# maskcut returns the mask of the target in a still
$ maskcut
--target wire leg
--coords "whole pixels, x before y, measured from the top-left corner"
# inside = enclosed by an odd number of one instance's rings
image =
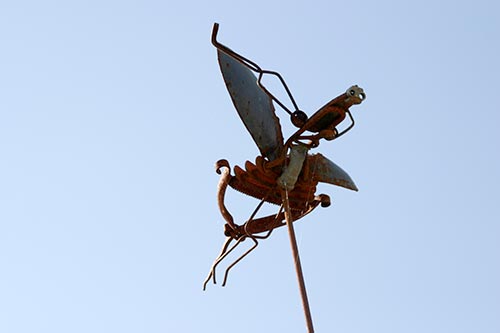
[[[211,268],[208,276],[204,282],[203,285],[203,289],[204,291],[209,280],[213,277],[213,281],[214,285],[216,283],[215,276],[215,270],[217,265],[220,261],[222,256],[226,253],[228,247],[233,239],[229,237],[226,240],[223,245],[220,253],[215,260]]]
[[[222,286],[225,286],[226,284],[229,272],[233,267],[258,246],[258,242],[257,239],[265,239],[269,237],[274,229],[269,230],[266,235],[262,236],[258,236],[250,234],[247,230],[249,224],[253,223],[253,219],[258,211],[261,207],[265,201],[265,196],[257,206],[253,213],[251,215],[249,219],[245,224],[244,229],[246,236],[253,240],[255,244],[235,261],[226,269],[224,278]],[[283,209],[283,205],[281,205],[280,209],[277,214],[276,217],[277,219]]]
[[[222,285],[223,286],[225,286],[227,281],[228,275],[231,268],[233,267],[246,256],[255,249],[258,245],[258,241],[253,237],[251,237],[255,244],[248,250],[235,261],[230,265],[228,267],[225,272],[224,279]]]

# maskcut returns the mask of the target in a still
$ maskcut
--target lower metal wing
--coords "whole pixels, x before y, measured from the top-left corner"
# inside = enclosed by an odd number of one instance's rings
[[[320,154],[316,154],[311,157],[310,166],[312,174],[313,180],[320,182],[327,183],[343,187],[351,190],[358,191],[358,189],[354,182],[348,174],[348,173],[327,158]]]

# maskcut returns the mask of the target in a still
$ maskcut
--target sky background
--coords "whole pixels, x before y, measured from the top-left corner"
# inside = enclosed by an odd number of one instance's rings
[[[201,286],[223,242],[223,223],[214,198],[219,177],[213,170],[214,161],[225,157],[233,165],[254,159],[258,151],[234,109],[221,76],[210,37],[213,22],[220,22],[219,40],[265,68],[281,72],[301,109],[310,114],[355,83],[364,88],[368,99],[352,109],[357,125],[338,141],[323,142],[317,150],[344,168],[360,187],[358,193],[325,184],[317,191],[331,195],[332,207],[318,209],[295,225],[316,332],[428,332],[500,332],[500,130],[499,84],[500,70],[500,9],[497,1],[256,1],[242,2],[232,1],[4,1],[0,2],[0,332],[123,332],[305,332],[305,325],[286,228],[279,229],[231,271],[227,287],[209,284],[204,293]],[[258,201],[230,191],[227,206],[240,224],[248,217]],[[278,110],[286,138],[289,120]]]

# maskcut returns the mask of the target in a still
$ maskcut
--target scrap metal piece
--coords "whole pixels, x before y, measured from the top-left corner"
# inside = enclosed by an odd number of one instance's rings
[[[276,180],[283,174],[283,165],[270,169],[266,167],[266,162],[262,156],[258,156],[255,161],[255,164],[248,161],[245,164],[245,169],[238,166],[234,167],[234,175],[229,182],[230,187],[240,192],[251,196],[259,200],[265,198],[265,202],[281,205],[282,201],[281,192]],[[312,178],[308,167],[306,171],[302,170],[295,184],[293,190],[289,192],[290,204],[292,210],[297,210],[302,211],[314,200],[315,196],[317,181]],[[304,164],[308,164],[307,159],[311,156],[308,155]]]
[[[312,177],[313,181],[327,183],[343,187],[354,191],[358,191],[358,189],[354,182],[347,172],[330,160],[322,155],[323,154],[318,153],[310,156],[309,162],[312,169]]]
[[[290,150],[290,156],[288,165],[285,166],[283,172],[277,180],[277,184],[282,188],[288,191],[293,190],[300,174],[309,149],[306,145],[293,145]]]
[[[283,138],[278,117],[276,116],[271,97],[257,84],[257,79],[250,69],[231,56],[218,49],[218,60],[225,83],[234,105],[239,115],[260,151],[262,155],[272,161],[281,155],[283,148]]]

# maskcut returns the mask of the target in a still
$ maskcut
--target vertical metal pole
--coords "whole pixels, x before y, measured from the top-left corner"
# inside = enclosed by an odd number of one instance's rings
[[[289,204],[288,195],[288,190],[284,189],[282,192],[283,201],[285,210],[285,216],[286,222],[288,229],[289,235],[296,271],[299,287],[300,292],[302,300],[303,308],[306,320],[307,328],[309,333],[313,333],[314,331],[311,313],[308,300],[304,279],[300,260],[298,248],[293,225],[293,221]]]

